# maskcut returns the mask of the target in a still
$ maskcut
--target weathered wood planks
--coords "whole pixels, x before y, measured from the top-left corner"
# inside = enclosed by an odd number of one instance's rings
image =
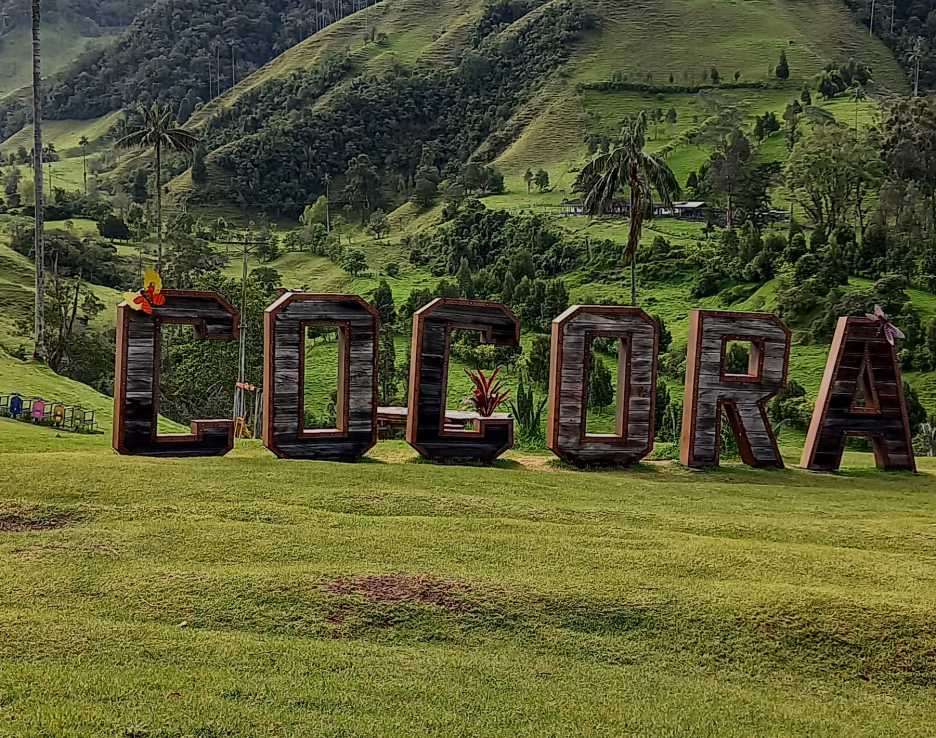
[[[118,309],[115,379],[115,407],[113,437],[113,447],[119,454],[176,457],[225,455],[233,447],[234,425],[231,420],[198,420],[191,422],[192,434],[160,436],[157,432],[159,408],[159,378],[161,325],[166,324],[191,324],[198,338],[209,340],[234,340],[239,335],[239,312],[218,294],[211,292],[164,290],[165,305],[154,307],[152,316],[123,304]]]
[[[406,439],[424,458],[441,462],[470,462],[491,463],[513,445],[513,419],[480,419],[475,430],[457,430],[446,428],[445,418],[451,333],[455,330],[479,331],[482,342],[513,347],[519,344],[520,323],[510,310],[503,305],[480,301],[438,298],[414,314]]]
[[[291,292],[283,295],[265,311],[264,366],[264,445],[281,458],[353,461],[364,455],[377,442],[377,346],[379,318],[375,309],[358,296],[308,294]],[[304,390],[306,329],[311,326],[337,328],[339,335],[339,366],[337,427],[333,429],[305,430]]]
[[[631,465],[641,460],[652,451],[655,432],[655,407],[659,337],[659,325],[641,309],[629,307],[573,306],[552,322],[548,435],[548,446],[557,456],[575,465],[602,464]],[[612,435],[587,435],[588,385],[593,341],[601,336],[618,339],[619,348],[616,433]]]
[[[833,471],[839,468],[848,436],[861,436],[871,440],[878,468],[889,470],[916,470],[909,422],[900,369],[895,347],[886,340],[883,321],[868,318],[842,317],[838,321],[829,357],[808,433],[801,461],[803,467],[817,471]],[[856,402],[862,396],[863,404]]]
[[[681,462],[687,466],[701,468],[717,466],[719,461],[722,411],[726,414],[740,449],[742,460],[749,466],[783,468],[784,464],[766,410],[766,403],[779,392],[786,382],[791,339],[789,330],[775,315],[767,314],[695,310],[690,314],[685,401],[681,441]],[[750,364],[747,374],[735,375],[727,372],[725,357],[730,340],[751,342]]]

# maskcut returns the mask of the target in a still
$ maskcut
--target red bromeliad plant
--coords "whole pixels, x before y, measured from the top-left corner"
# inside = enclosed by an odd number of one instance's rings
[[[496,380],[501,368],[497,368],[490,377],[486,376],[483,370],[470,371],[465,369],[466,373],[474,385],[473,393],[465,402],[482,417],[492,417],[497,409],[509,399],[509,390],[505,390],[501,381]]]

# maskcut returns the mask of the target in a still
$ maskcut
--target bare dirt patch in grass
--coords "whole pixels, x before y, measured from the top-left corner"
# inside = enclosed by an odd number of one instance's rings
[[[331,594],[360,596],[374,603],[387,604],[414,604],[435,606],[451,612],[466,612],[472,607],[467,598],[472,589],[465,583],[455,580],[441,579],[425,575],[395,574],[386,575],[365,575],[341,577],[331,580],[324,585],[324,589]]]
[[[30,508],[7,507],[0,505],[0,534],[45,531],[63,528],[76,522],[80,518],[77,514],[70,511]]]

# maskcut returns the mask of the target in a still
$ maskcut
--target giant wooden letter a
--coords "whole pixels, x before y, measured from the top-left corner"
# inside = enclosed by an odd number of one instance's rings
[[[840,466],[847,436],[863,436],[871,440],[878,468],[890,470],[915,470],[909,422],[895,347],[886,340],[883,320],[856,317],[842,317],[838,322],[830,354],[804,448],[801,466],[816,471],[834,471]]]

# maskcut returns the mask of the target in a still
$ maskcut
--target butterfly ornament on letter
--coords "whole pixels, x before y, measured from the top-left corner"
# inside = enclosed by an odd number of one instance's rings
[[[879,321],[882,325],[883,335],[890,345],[894,346],[897,339],[905,340],[905,334],[891,322],[883,310],[880,305],[876,305],[873,314],[865,314],[868,319]]]
[[[127,292],[124,296],[129,307],[134,310],[143,312],[152,316],[154,307],[159,307],[165,304],[166,298],[162,291],[162,281],[160,275],[153,270],[146,270],[144,277],[144,288],[136,293]]]

